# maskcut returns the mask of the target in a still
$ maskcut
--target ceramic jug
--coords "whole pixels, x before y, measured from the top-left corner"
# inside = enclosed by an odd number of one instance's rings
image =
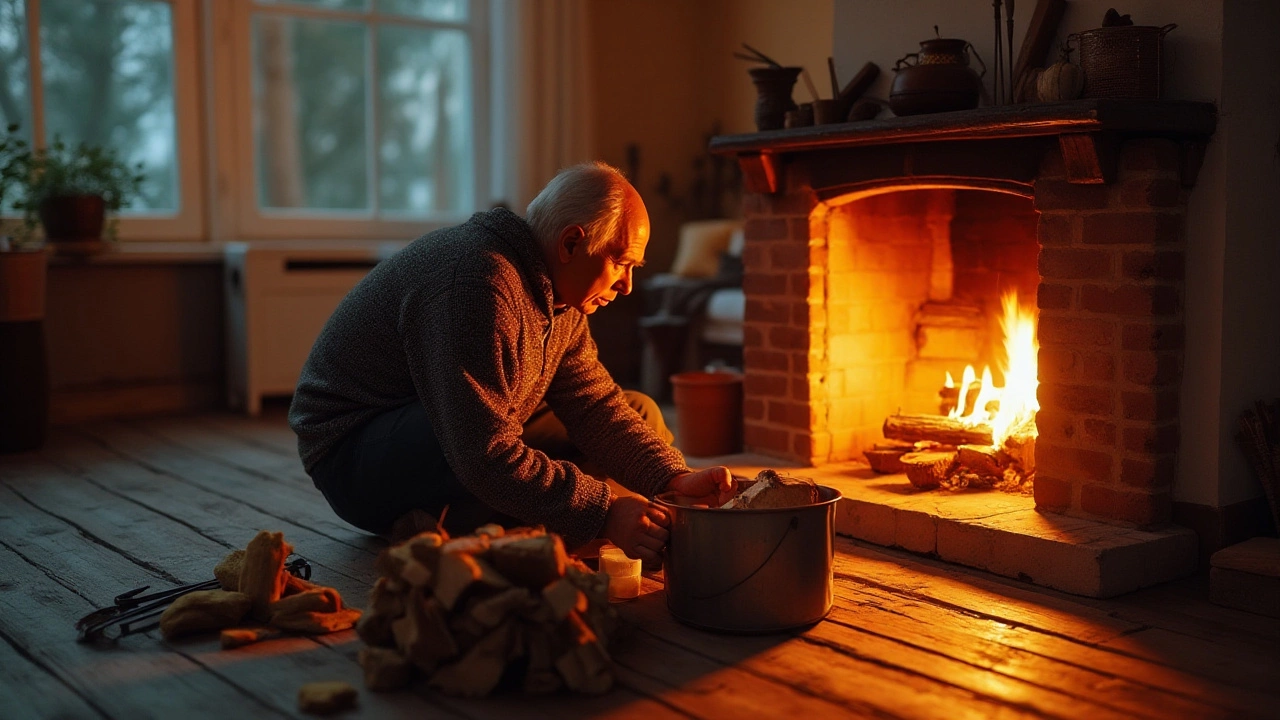
[[[898,116],[975,108],[978,103],[982,88],[981,77],[986,71],[985,64],[967,40],[952,38],[935,38],[920,42],[920,52],[906,54],[894,64],[896,75],[891,86],[889,102],[891,110]],[[974,71],[968,64],[971,51],[982,68],[982,75]]]

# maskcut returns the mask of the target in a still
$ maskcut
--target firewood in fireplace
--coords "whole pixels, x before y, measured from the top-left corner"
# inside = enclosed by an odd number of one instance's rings
[[[938,415],[918,415],[897,414],[886,417],[882,430],[885,438],[910,442],[927,440],[955,446],[964,445],[992,445],[992,432],[990,426],[985,424],[967,425],[954,419]]]
[[[913,486],[923,489],[931,489],[940,486],[956,466],[956,452],[923,451],[905,454],[900,460],[904,467],[908,479]]]
[[[1002,477],[1005,462],[999,450],[989,446],[971,445],[962,445],[957,448],[957,459],[959,464],[982,476]]]

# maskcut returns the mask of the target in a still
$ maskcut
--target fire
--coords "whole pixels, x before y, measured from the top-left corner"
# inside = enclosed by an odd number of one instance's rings
[[[1001,447],[1006,439],[1012,436],[1036,437],[1035,415],[1039,408],[1036,393],[1038,386],[1038,343],[1036,339],[1036,316],[1034,310],[1020,308],[1015,293],[1006,293],[1002,298],[1003,313],[1001,320],[1006,358],[1002,368],[1006,385],[1002,388],[994,386],[990,367],[985,367],[980,382],[972,365],[966,366],[962,377],[956,406],[947,416],[969,425],[990,424],[994,447]],[[946,378],[946,387],[955,387],[954,380],[948,371]],[[970,413],[965,414],[965,409],[971,405],[967,397],[976,392]]]

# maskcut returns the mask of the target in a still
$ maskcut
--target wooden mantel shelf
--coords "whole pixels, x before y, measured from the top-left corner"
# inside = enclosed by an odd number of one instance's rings
[[[776,192],[780,161],[813,153],[865,147],[1058,137],[1072,182],[1097,183],[1110,181],[1115,148],[1124,137],[1168,137],[1179,141],[1189,156],[1183,180],[1185,185],[1193,184],[1199,156],[1216,126],[1216,108],[1212,103],[1162,100],[1087,99],[1063,102],[990,107],[969,110],[712,137],[709,148],[713,154],[738,155],[750,192]]]

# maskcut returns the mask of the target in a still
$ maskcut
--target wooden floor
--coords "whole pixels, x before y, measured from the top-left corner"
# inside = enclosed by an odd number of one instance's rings
[[[751,637],[712,635],[677,624],[667,612],[660,587],[620,607],[625,626],[614,652],[618,687],[605,697],[504,695],[484,700],[456,700],[422,690],[387,694],[361,692],[359,709],[344,717],[707,717],[916,717],[983,718],[1002,717],[1119,718],[1280,717],[1280,621],[1209,605],[1203,577],[1109,601],[1083,600],[851,541],[839,542],[836,605],[827,620],[802,633]],[[293,437],[282,421],[210,415],[112,423],[58,430],[42,453],[0,457],[0,718],[297,718],[296,692],[304,682],[340,678],[361,687],[355,633],[278,640],[232,651],[219,651],[214,638],[168,644],[154,632],[126,637],[111,647],[76,644],[73,622],[123,591],[147,584],[156,589],[210,579],[215,562],[261,529],[280,530],[314,566],[314,580],[338,588],[350,604],[361,606],[374,575],[372,561],[381,543],[335,518],[296,460]]]

